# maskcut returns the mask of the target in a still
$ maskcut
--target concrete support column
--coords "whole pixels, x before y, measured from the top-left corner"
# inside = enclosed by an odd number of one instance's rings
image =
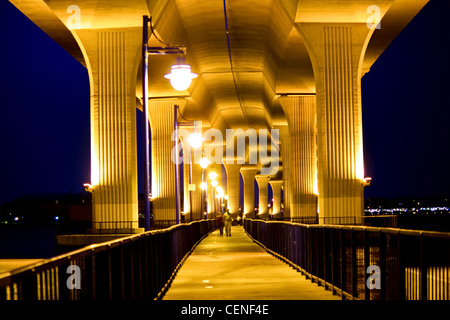
[[[280,218],[281,216],[281,188],[283,184],[283,180],[270,180],[269,183],[272,189],[273,199],[273,201],[272,214],[274,218]]]
[[[192,182],[195,186],[195,190],[191,192],[192,198],[192,214],[193,220],[198,220],[203,219],[203,215],[201,211],[201,191],[202,191],[200,186],[202,182],[202,169],[198,163],[196,163],[192,162]],[[191,160],[194,161],[194,159]]]
[[[201,150],[194,150],[185,138],[184,136],[182,140],[183,152],[183,186],[184,190],[183,195],[184,200],[183,203],[183,208],[185,219],[185,221],[198,220],[202,219],[201,206],[201,190],[200,185],[202,181],[202,170],[198,162],[200,158]],[[192,185],[195,185],[195,190],[189,191],[190,180]]]
[[[174,224],[176,219],[176,190],[175,167],[174,159],[172,157],[172,152],[174,148],[174,143],[172,136],[174,129],[174,105],[180,105],[186,102],[183,100],[151,100],[149,104],[149,112],[151,127],[152,153],[151,157],[152,163],[152,185],[153,207],[153,219],[155,222],[164,220]],[[180,185],[184,182],[180,180]]]
[[[227,184],[228,206],[229,212],[234,216],[239,214],[240,196],[240,173],[241,164],[228,164],[224,163],[227,174]]]
[[[76,34],[78,43],[82,49],[88,70],[90,80],[91,104],[91,184],[93,188],[93,231],[110,232],[139,232],[138,225],[137,167],[136,130],[136,73],[139,63],[139,53],[141,48],[142,34],[141,28],[130,28],[128,29],[111,29],[77,30]]]
[[[257,170],[256,166],[243,166],[239,169],[243,179],[244,189],[244,207],[243,214],[248,218],[255,218],[254,189],[254,181]]]
[[[222,181],[222,171],[221,164],[214,163],[210,163],[206,170],[206,174],[205,181],[206,179],[208,185],[207,192],[208,213],[210,218],[214,218],[216,217],[215,213],[220,211],[219,201],[217,200],[216,195],[215,189],[211,185],[211,180],[209,177],[209,173],[213,171],[217,174],[216,182],[217,181],[218,182],[218,186],[222,186],[223,188]]]
[[[319,216],[320,222],[331,223],[359,223],[363,212],[364,197],[362,184],[364,176],[361,101],[361,89],[362,61],[369,38],[373,31],[369,29],[365,23],[300,23],[296,25],[306,45],[314,67],[317,97],[318,156],[319,200]]]
[[[317,168],[316,145],[316,105],[314,96],[300,96],[298,97],[281,97],[280,102],[288,122],[288,126],[289,136],[288,140],[289,148],[289,166],[288,173],[291,180],[290,185],[289,196],[291,219],[302,217],[316,217],[317,213]]]
[[[283,184],[283,218],[290,218],[290,202],[292,201],[291,196],[291,189],[290,184],[292,173],[291,175],[290,158],[291,158],[289,150],[290,146],[289,145],[289,132],[287,124],[286,126],[281,126],[277,127],[280,133],[280,151],[283,168],[282,174]]]
[[[190,211],[190,199],[188,187],[190,178],[190,174],[189,153],[187,152],[183,152],[183,206],[183,210],[182,210],[184,213],[185,221],[190,221],[192,216]],[[183,143],[183,150],[186,146],[187,148],[186,143]]]
[[[270,177],[271,176],[265,175],[256,175],[255,178],[258,184],[259,194],[259,208],[258,212],[259,218],[263,219],[267,219],[268,217],[268,188]]]
[[[210,164],[205,171],[205,180],[207,183],[206,195],[207,207],[208,216],[211,218],[215,218],[214,205],[213,191],[214,189],[211,184],[211,180],[209,177],[209,173],[214,170],[211,169],[211,165]]]

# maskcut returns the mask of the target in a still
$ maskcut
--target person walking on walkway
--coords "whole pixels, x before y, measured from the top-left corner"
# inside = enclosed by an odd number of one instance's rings
[[[218,214],[216,219],[218,228],[219,228],[220,234],[220,236],[223,236],[224,222],[223,216],[219,214]]]
[[[225,228],[226,236],[231,236],[231,230],[232,220],[233,220],[230,214],[228,208],[227,210],[223,217],[225,224]]]

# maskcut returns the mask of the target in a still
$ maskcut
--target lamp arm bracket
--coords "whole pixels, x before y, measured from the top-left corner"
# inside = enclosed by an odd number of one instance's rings
[[[185,55],[186,53],[186,46],[184,45],[172,45],[164,42],[155,32],[152,20],[152,16],[150,16],[148,20],[152,34],[155,38],[157,40],[162,44],[165,46],[161,47],[149,47],[148,49],[148,53],[151,54],[155,54],[159,55],[164,54],[178,54]]]

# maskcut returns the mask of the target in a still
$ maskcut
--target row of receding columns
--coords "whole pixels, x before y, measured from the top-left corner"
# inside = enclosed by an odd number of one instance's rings
[[[257,174],[258,170],[256,166],[247,165],[241,167],[240,171],[243,181],[244,193],[243,191],[244,198],[243,204],[244,202],[243,214],[249,218],[255,218],[255,180],[258,186],[258,218],[265,219],[269,218],[269,204],[272,202],[272,213],[273,217],[277,218],[281,217],[282,210],[281,203],[281,189],[283,185],[283,180],[271,180],[271,176],[265,175]],[[270,202],[268,196],[268,189],[270,183],[273,201]]]
[[[235,217],[242,214],[249,218],[255,218],[255,180],[258,186],[258,194],[259,198],[258,209],[258,217],[264,219],[269,217],[269,206],[271,203],[272,208],[271,213],[276,218],[280,217],[282,212],[281,195],[281,191],[283,184],[283,180],[271,180],[271,176],[265,175],[257,174],[258,170],[255,165],[249,166],[238,164],[229,164],[223,163],[226,174],[227,194],[226,209]],[[214,218],[216,212],[221,212],[220,203],[214,198],[215,193],[209,182],[206,192],[200,189],[202,173],[200,166],[196,162],[192,166],[187,162],[183,165],[184,171],[183,187],[184,193],[184,201],[182,207],[185,221],[196,220],[205,218],[208,213],[208,218]],[[209,166],[204,175],[206,178],[211,171],[217,172],[218,176],[217,180],[222,182],[221,169],[222,164],[216,164],[214,163]],[[244,183],[243,201],[244,203],[243,212],[240,204],[240,181],[241,175]],[[272,200],[270,201],[268,196],[269,184],[272,190]],[[189,183],[195,184],[195,190],[189,191]],[[156,211],[155,219],[161,219]],[[202,197],[202,192],[207,193]],[[157,196],[153,201],[157,200]]]
[[[280,217],[282,212],[281,193],[283,182],[282,180],[271,180],[271,176],[265,175],[257,174],[258,170],[256,166],[244,166],[240,164],[230,164],[224,163],[226,175],[227,193],[226,209],[235,217],[242,214],[249,218],[255,218],[255,180],[258,185],[258,194],[259,198],[258,209],[258,217],[264,219],[269,218],[269,205],[272,204],[271,214],[275,217]],[[220,205],[214,197],[214,191],[209,183],[206,191],[206,196],[202,198],[201,193],[203,192],[200,188],[202,174],[200,166],[195,163],[191,166],[187,161],[183,166],[184,170],[184,194],[183,213],[186,221],[202,219],[208,214],[211,219],[215,213],[220,211]],[[209,172],[213,171],[218,174],[218,181],[222,181],[221,172],[221,164],[211,164],[203,176],[207,177]],[[244,211],[240,205],[240,177],[242,176],[244,184]],[[270,202],[268,196],[269,184],[272,190],[273,200]],[[195,190],[189,191],[188,184],[195,184]]]
[[[363,190],[362,181],[364,177],[362,141],[361,100],[361,63],[367,43],[372,31],[368,29],[365,23],[296,23],[296,27],[306,45],[314,67],[316,86],[316,96],[281,97],[280,101],[287,119],[287,126],[280,128],[281,152],[283,165],[284,215],[292,218],[318,216],[324,222],[336,222],[325,219],[347,217],[358,223],[363,211]],[[93,229],[138,228],[137,161],[135,99],[136,75],[139,62],[137,58],[142,44],[141,28],[126,28],[119,30],[77,30],[77,38],[87,62],[91,85],[91,183],[93,187]],[[151,125],[153,220],[175,220],[175,168],[171,157],[173,146],[172,134],[174,121],[173,106],[184,101],[151,101],[150,106]],[[227,165],[229,210],[234,212],[239,206],[237,189],[239,172],[242,176],[244,184],[244,214],[254,213],[254,184],[256,169]],[[256,179],[260,190],[265,190],[271,182],[275,198],[281,185],[258,175]],[[184,203],[192,209],[191,218],[201,218],[201,214],[198,193],[194,192],[192,203]],[[260,196],[260,213],[266,215],[265,191]],[[196,171],[193,175],[197,186],[200,174]],[[207,194],[208,202],[212,202],[212,196],[208,189]]]

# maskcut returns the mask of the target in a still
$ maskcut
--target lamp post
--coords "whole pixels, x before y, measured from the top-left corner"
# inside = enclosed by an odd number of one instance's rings
[[[202,146],[202,141],[203,139],[201,133],[196,132],[197,130],[197,121],[194,121],[194,133],[190,134],[189,138],[187,139],[190,145],[194,150],[194,151]],[[192,178],[192,162],[190,158],[189,160],[189,188],[188,186],[189,193],[190,215],[190,220],[192,221],[193,214],[192,209],[192,191],[195,191],[195,186],[193,183]]]
[[[206,211],[205,204],[205,191],[207,188],[207,184],[205,181],[205,170],[209,164],[211,162],[207,159],[209,158],[201,158],[199,163],[202,169],[202,173],[201,194],[201,206],[202,216],[204,211]],[[206,219],[208,219],[208,216],[206,212]]]
[[[144,15],[143,20],[143,44],[142,57],[143,61],[142,66],[142,76],[143,98],[143,150],[144,182],[143,181],[144,187],[143,189],[144,195],[143,199],[144,203],[145,231],[150,231],[150,203],[149,198],[150,194],[151,172],[151,161],[149,160],[150,150],[150,143],[149,138],[150,134],[148,112],[148,38],[148,31],[149,17]]]
[[[145,230],[149,232],[151,223],[150,217],[151,163],[150,159],[151,145],[149,140],[150,134],[148,110],[148,55],[155,55],[177,54],[181,56],[177,60],[177,64],[173,66],[170,74],[165,75],[165,78],[169,79],[175,90],[184,91],[190,86],[192,79],[198,76],[191,72],[190,66],[186,64],[183,55],[187,54],[185,46],[171,46],[164,43],[154,34],[150,16],[143,16],[143,35],[142,58],[142,74],[143,106],[143,167],[144,203]],[[162,47],[148,47],[149,34],[148,30],[150,24],[152,34],[165,46]],[[179,222],[179,205],[177,201],[177,225]]]
[[[207,208],[206,210],[205,201],[205,193],[207,189],[207,184],[206,182],[202,182],[200,188],[201,186],[201,203],[202,215],[205,215],[206,217],[206,219],[208,219]]]
[[[224,192],[223,188],[220,186],[219,185],[216,189],[217,194],[216,196],[218,200],[221,214],[223,215],[224,213],[224,208],[223,199],[225,195]]]
[[[215,180],[218,176],[216,172],[213,171],[209,173],[209,177],[211,180],[211,188],[212,186],[211,193],[211,208],[212,208],[214,213],[216,213],[216,206],[215,193],[215,189],[218,185],[218,182]]]
[[[187,139],[192,148],[197,149],[202,145],[202,141],[203,139],[201,133],[197,133],[197,128],[202,121],[192,121],[188,122],[178,123],[177,119],[178,117],[178,107],[179,106],[175,105],[174,110],[174,119],[175,141],[175,149],[178,153],[178,143],[179,139],[178,134],[178,128],[181,126],[190,127],[194,126],[194,131]],[[178,155],[175,156],[176,166],[175,168],[176,178],[176,224],[179,224],[180,217],[179,202],[180,187],[179,186],[179,168]],[[192,183],[192,162],[189,158],[189,184],[188,189],[189,193],[190,215],[191,216],[190,220],[192,221],[192,188],[196,188]]]

